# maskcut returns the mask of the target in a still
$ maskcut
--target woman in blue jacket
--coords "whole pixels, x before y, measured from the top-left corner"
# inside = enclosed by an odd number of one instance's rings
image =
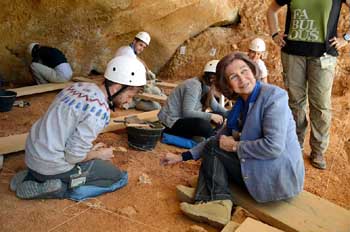
[[[165,164],[178,162],[185,157],[190,157],[194,159],[202,158],[197,188],[191,192],[178,186],[178,192],[184,190],[182,194],[189,194],[188,199],[192,199],[198,204],[191,204],[183,201],[180,206],[182,211],[193,219],[212,224],[222,226],[229,222],[231,215],[232,204],[229,186],[230,181],[247,189],[250,195],[258,202],[271,202],[294,197],[302,191],[304,180],[304,165],[301,151],[296,134],[295,123],[288,105],[288,97],[286,92],[279,87],[259,82],[260,73],[258,67],[243,53],[235,52],[224,57],[217,66],[216,88],[228,99],[238,99],[228,117],[227,124],[218,135],[209,139],[182,155],[177,157],[173,154],[166,154],[162,160]]]

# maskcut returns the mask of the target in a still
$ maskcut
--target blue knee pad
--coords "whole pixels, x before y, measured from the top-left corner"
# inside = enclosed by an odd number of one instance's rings
[[[169,134],[165,133],[163,133],[162,138],[162,143],[173,145],[183,148],[191,149],[193,147],[197,145],[197,144],[194,140],[182,137]]]

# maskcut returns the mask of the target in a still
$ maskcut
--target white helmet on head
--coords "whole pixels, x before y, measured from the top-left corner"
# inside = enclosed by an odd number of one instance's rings
[[[212,60],[208,62],[207,63],[204,68],[203,72],[209,72],[216,73],[216,67],[219,61],[220,60]]]
[[[31,43],[28,45],[28,52],[31,56],[33,48],[37,45],[39,45],[39,43],[35,42]]]
[[[150,35],[148,34],[150,33],[144,32],[140,32],[134,37],[142,41],[148,45],[146,46],[149,46],[151,39]]]
[[[108,64],[104,75],[106,79],[119,84],[129,86],[141,86],[146,85],[146,70],[144,66],[138,59],[126,56],[117,56],[111,60]]]
[[[255,39],[251,41],[249,48],[251,50],[257,52],[264,52],[266,50],[266,46],[264,41],[260,38],[255,38]]]

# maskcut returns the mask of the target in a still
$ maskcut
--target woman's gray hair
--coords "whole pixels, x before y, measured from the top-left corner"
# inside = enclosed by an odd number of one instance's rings
[[[253,73],[255,77],[255,79],[260,80],[261,78],[261,72],[257,64],[252,60],[245,54],[241,52],[234,52],[228,55],[227,55],[221,59],[216,68],[216,75],[215,86],[217,89],[219,91],[227,98],[231,100],[238,98],[238,94],[233,91],[230,87],[228,78],[225,75],[227,66],[229,66],[233,61],[237,60],[241,60],[246,63]]]

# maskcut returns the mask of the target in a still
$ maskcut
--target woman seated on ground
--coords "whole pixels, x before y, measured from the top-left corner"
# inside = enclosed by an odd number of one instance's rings
[[[204,75],[200,78],[194,77],[183,82],[172,91],[165,104],[161,109],[158,115],[159,120],[165,125],[165,133],[171,134],[188,138],[192,138],[194,136],[198,136],[208,138],[214,134],[214,129],[210,122],[212,122],[217,125],[222,125],[227,110],[219,104],[213,95],[213,89],[211,88],[212,82],[215,78],[216,66],[219,60],[212,60],[207,63],[204,68]],[[204,112],[209,107],[211,108],[212,112]]]
[[[229,222],[232,208],[231,194],[229,186],[231,181],[248,190],[249,194],[258,202],[271,202],[294,197],[302,191],[304,180],[304,165],[301,151],[296,134],[295,123],[288,105],[287,93],[279,87],[259,82],[259,69],[255,63],[242,53],[237,52],[226,56],[218,63],[217,70],[216,88],[230,99],[238,98],[227,119],[227,124],[218,134],[203,142],[181,156],[170,153],[166,154],[160,161],[164,164],[170,164],[191,158],[198,159],[201,155],[202,161],[200,169],[197,188],[193,189],[183,186],[177,186],[177,191],[181,199],[188,199],[180,205],[182,211],[192,219],[216,225],[223,226]],[[198,204],[189,204],[194,202]]]

